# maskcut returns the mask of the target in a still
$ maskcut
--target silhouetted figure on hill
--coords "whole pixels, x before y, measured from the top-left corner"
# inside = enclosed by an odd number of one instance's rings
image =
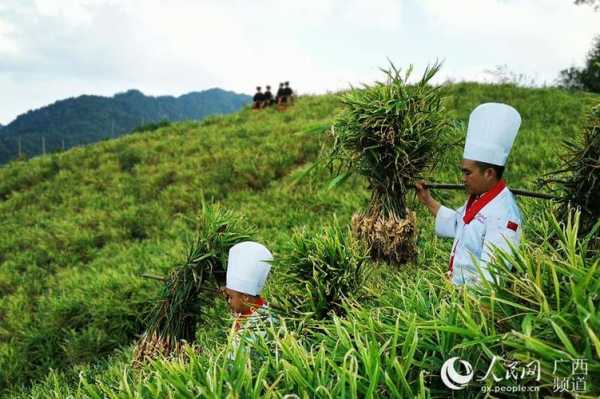
[[[289,85],[289,81],[286,81],[285,84],[283,91],[283,94],[285,98],[285,102],[290,104],[293,103],[293,91]]]
[[[271,92],[271,89],[269,85],[268,86],[267,84],[265,93],[263,95],[263,108],[265,108],[273,104],[273,96]]]
[[[284,83],[280,83],[277,91],[275,100],[277,104],[281,104],[283,102],[284,92]]]
[[[264,95],[261,90],[261,88],[259,85],[256,89],[257,91],[253,98],[253,109],[260,109],[262,106],[264,99]]]

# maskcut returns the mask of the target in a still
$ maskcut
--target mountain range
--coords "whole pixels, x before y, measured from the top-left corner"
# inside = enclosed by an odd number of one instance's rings
[[[13,121],[5,126],[0,125],[0,165],[16,158],[21,154],[28,157],[84,144],[89,144],[103,139],[117,137],[141,126],[163,121],[200,120],[207,116],[217,114],[225,114],[237,111],[252,100],[250,96],[214,88],[205,91],[188,93],[178,97],[170,96],[146,96],[140,91],[134,89],[108,97],[93,95],[84,95],[57,101],[52,104],[20,115]]]

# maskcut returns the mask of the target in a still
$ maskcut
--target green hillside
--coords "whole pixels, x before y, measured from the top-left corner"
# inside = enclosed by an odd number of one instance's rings
[[[521,307],[512,307],[510,293],[503,293],[504,303],[490,306],[491,299],[455,289],[443,281],[451,243],[434,237],[432,217],[411,198],[420,226],[418,263],[399,268],[380,263],[368,263],[367,299],[345,303],[346,315],[300,325],[289,320],[273,339],[279,355],[268,355],[273,348],[261,342],[252,358],[227,359],[227,334],[231,325],[224,300],[212,310],[211,323],[198,329],[198,345],[204,349],[187,363],[162,361],[149,365],[144,371],[131,371],[131,351],[136,338],[144,332],[144,317],[160,288],[160,282],[139,277],[143,273],[163,275],[185,259],[203,205],[230,210],[256,230],[253,237],[273,250],[276,258],[289,250],[290,237],[303,234],[306,239],[320,235],[324,226],[348,226],[352,213],[364,206],[369,196],[363,181],[354,177],[337,189],[327,190],[328,176],[322,171],[295,184],[296,179],[316,158],[325,141],[322,132],[331,124],[339,107],[337,96],[302,96],[287,112],[245,110],[231,115],[174,124],[150,133],[136,134],[26,161],[14,161],[0,170],[0,391],[15,397],[171,397],[279,397],[292,392],[304,397],[445,397],[449,394],[438,378],[441,363],[451,354],[468,360],[480,370],[495,354],[544,360],[547,366],[553,356],[589,358],[593,393],[600,394],[600,341],[590,348],[586,328],[600,332],[599,314],[586,317],[586,326],[578,324],[585,306],[600,307],[600,272],[598,258],[588,259],[580,249],[567,246],[561,250],[548,219],[551,205],[530,199],[519,199],[526,220],[522,272],[514,275],[535,287],[536,266],[544,268],[538,279],[551,280],[547,265],[556,263],[559,277],[579,276],[579,270],[592,270],[583,292],[597,295],[574,303],[552,299],[559,289],[548,283],[540,290],[523,288]],[[465,83],[444,87],[451,116],[465,123],[471,110],[482,101],[508,102],[521,112],[523,123],[505,176],[510,186],[534,188],[537,177],[558,167],[562,140],[575,136],[589,107],[600,102],[600,96],[554,89],[527,89],[506,85],[485,85]],[[284,284],[285,264],[273,270],[264,296],[274,303],[287,303],[291,290]],[[428,177],[437,181],[459,181],[460,140],[449,151],[448,163]],[[465,199],[461,193],[440,193],[441,199],[456,207]],[[544,383],[552,388],[552,375],[544,375]]]

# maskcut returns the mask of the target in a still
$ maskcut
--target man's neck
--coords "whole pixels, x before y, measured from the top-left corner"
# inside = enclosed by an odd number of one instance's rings
[[[474,193],[475,197],[479,197],[484,194],[491,190],[495,187],[500,183],[501,179],[496,179],[491,182],[490,183],[483,191],[479,193]]]

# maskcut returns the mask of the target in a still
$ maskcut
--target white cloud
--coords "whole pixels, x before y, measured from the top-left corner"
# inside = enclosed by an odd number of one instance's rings
[[[12,32],[12,29],[9,24],[0,20],[0,54],[11,54],[13,55],[18,52],[18,48],[16,42],[12,41],[7,38]]]
[[[550,0],[515,0],[511,1],[489,0],[457,0],[450,2],[431,0],[424,0],[423,4],[427,12],[443,32],[446,45],[446,55],[453,64],[463,63],[465,69],[478,63],[485,65],[489,68],[505,64],[517,72],[522,72],[550,83],[557,75],[558,71],[576,63],[581,64],[590,47],[593,35],[599,33],[600,13],[594,13],[589,8],[574,6],[570,1]],[[454,53],[463,53],[468,63],[453,60]]]
[[[300,2],[267,0],[245,1],[187,0],[3,0],[0,6],[0,122],[7,123],[19,113],[64,97],[87,93],[110,94],[130,88],[137,88],[149,94],[176,94],[218,86],[236,91],[251,92],[255,86],[289,80],[300,92],[322,92],[380,78],[379,66],[385,66],[387,56],[400,67],[412,63],[421,67],[439,57],[446,61],[440,77],[486,79],[483,70],[506,64],[512,69],[545,80],[552,80],[562,68],[581,62],[591,43],[600,15],[587,8],[574,6],[567,0],[454,0],[377,0],[309,0]]]

